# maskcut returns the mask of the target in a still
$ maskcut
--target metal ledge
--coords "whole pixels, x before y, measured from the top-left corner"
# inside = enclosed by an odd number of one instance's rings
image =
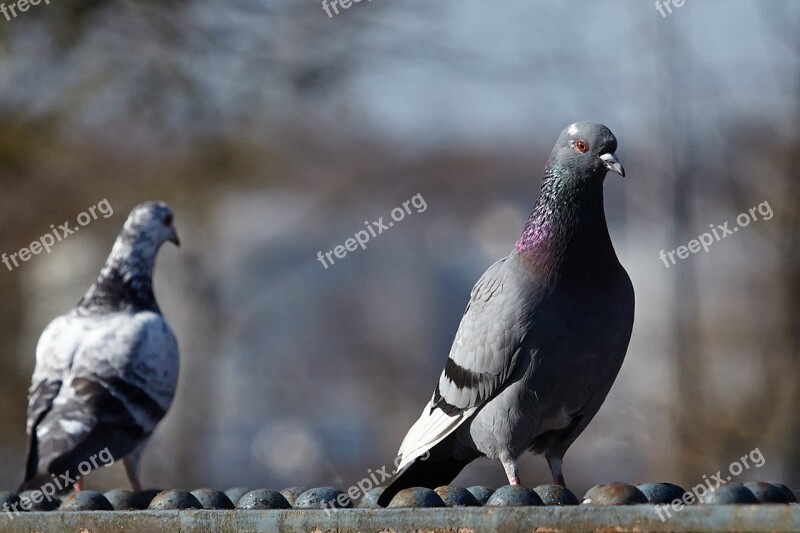
[[[659,519],[652,505],[617,506],[415,509],[347,509],[333,511],[329,514],[322,510],[230,511],[197,510],[193,511],[131,511],[29,512],[12,518],[5,514],[0,517],[0,531],[13,533],[114,532],[146,531],[151,533],[170,532],[196,533],[217,532],[348,532],[449,532],[586,531],[642,531],[675,532],[703,531],[714,532],[800,532],[800,505],[763,505],[714,505],[686,507],[664,522]]]

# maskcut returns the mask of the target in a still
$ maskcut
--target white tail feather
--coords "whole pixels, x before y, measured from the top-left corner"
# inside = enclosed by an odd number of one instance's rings
[[[474,408],[459,412],[454,415],[449,415],[437,407],[432,409],[432,403],[428,402],[420,417],[409,430],[400,447],[398,454],[401,458],[398,471],[427,452],[458,428],[461,424],[469,418],[475,410]]]

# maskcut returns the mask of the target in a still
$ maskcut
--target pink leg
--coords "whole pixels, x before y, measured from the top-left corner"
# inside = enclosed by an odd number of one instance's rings
[[[79,491],[83,490],[83,480],[79,480],[75,482],[73,486],[75,491]]]
[[[123,460],[123,462],[128,479],[134,492],[138,492],[142,491],[142,486],[138,474],[138,466],[133,461],[126,457]]]
[[[506,474],[510,485],[521,485],[521,483],[518,472],[518,468],[515,460],[510,458],[500,458],[502,464],[504,468]]]
[[[546,454],[546,459],[548,463],[550,469],[554,484],[566,487],[564,477],[562,471],[562,463],[563,457],[553,457]]]

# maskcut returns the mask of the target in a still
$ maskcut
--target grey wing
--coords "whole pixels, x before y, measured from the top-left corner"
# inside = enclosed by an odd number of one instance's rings
[[[51,408],[52,402],[57,394],[61,384],[67,375],[72,365],[74,357],[81,344],[86,327],[85,319],[71,313],[55,318],[43,331],[37,344],[36,353],[36,363],[29,392],[29,398],[27,428],[28,434],[39,418]]]
[[[530,279],[512,255],[492,264],[474,287],[444,369],[432,398],[417,421],[408,432],[398,452],[402,459],[398,467],[400,469],[429,450],[454,431],[502,387],[514,370],[527,329],[524,325],[525,310],[532,307],[529,297]]]
[[[477,407],[493,395],[506,381],[514,369],[527,328],[524,327],[524,310],[530,306],[524,286],[528,280],[513,263],[514,259],[507,257],[492,265],[473,288],[470,300],[458,330],[443,372],[440,377],[433,397],[432,408],[437,407],[448,413]]]
[[[74,356],[80,344],[83,330],[81,319],[72,313],[55,318],[43,331],[37,344],[36,353],[36,363],[29,392],[26,429],[29,436],[25,473],[26,480],[35,476],[38,464],[38,441],[35,430],[43,418],[52,408],[54,402],[71,367]]]
[[[84,334],[69,371],[51,404],[32,429],[32,440],[38,444],[32,449],[26,480],[32,478],[30,470],[41,475],[50,472],[60,473],[70,470],[74,472],[79,463],[107,448],[114,459],[121,458],[147,439],[170,406],[177,382],[178,366],[178,350],[174,336],[162,317],[156,313],[145,312],[134,315],[118,314],[97,320]]]

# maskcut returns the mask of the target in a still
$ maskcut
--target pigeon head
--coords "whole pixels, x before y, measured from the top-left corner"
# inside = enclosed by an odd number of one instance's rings
[[[610,246],[603,205],[603,183],[606,173],[610,170],[624,176],[624,170],[615,153],[617,140],[610,130],[602,124],[590,122],[576,122],[562,131],[556,142],[545,169],[541,192],[521,237],[516,244],[516,251],[543,264],[552,272],[561,258],[579,256],[572,251],[581,250],[587,254]]]
[[[590,179],[597,178],[602,179],[609,170],[617,173],[624,177],[624,170],[615,153],[617,146],[616,136],[603,124],[591,122],[576,122],[562,131],[555,145],[547,166],[557,165],[567,170],[564,175],[573,177],[577,179]]]
[[[165,242],[171,242],[180,247],[180,242],[175,228],[173,224],[174,215],[170,207],[165,202],[151,202],[140,203],[130,213],[123,227],[123,233],[133,243],[152,246],[155,251]]]
[[[128,308],[158,310],[152,290],[152,275],[158,250],[164,242],[171,242],[179,247],[179,239],[173,223],[173,212],[166,203],[152,201],[139,204],[130,213],[95,284],[91,287],[81,302],[82,307],[103,310],[110,310]]]

